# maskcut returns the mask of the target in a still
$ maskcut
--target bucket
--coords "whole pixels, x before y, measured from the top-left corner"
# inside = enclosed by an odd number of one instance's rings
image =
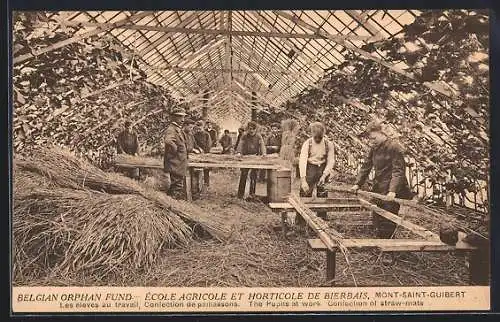
[[[269,200],[269,202],[285,202],[288,198],[291,192],[292,181],[291,178],[291,170],[287,169],[278,169],[276,170],[270,170],[269,172],[267,189]]]

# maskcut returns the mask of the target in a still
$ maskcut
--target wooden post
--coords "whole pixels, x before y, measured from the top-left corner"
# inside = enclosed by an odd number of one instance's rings
[[[190,167],[187,172],[185,180],[185,184],[186,196],[187,201],[192,201],[192,189],[191,180],[193,173],[193,168]]]
[[[287,230],[288,230],[287,227],[286,218],[287,220],[287,212],[285,211],[281,211],[281,222],[283,235],[286,236]]]
[[[478,285],[485,286],[489,285],[489,274],[490,270],[489,251],[489,247],[480,247],[476,250],[470,252],[468,260],[469,264],[469,277],[471,285]]]
[[[197,185],[200,192],[204,191],[204,182],[203,175],[202,177],[201,171],[197,171],[196,174],[197,172]]]
[[[335,284],[335,280],[336,260],[336,253],[335,251],[327,250],[326,253],[326,262],[327,260],[326,267],[326,275],[327,283],[333,286]]]

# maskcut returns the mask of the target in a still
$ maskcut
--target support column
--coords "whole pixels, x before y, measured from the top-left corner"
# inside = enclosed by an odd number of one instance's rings
[[[327,282],[328,284],[333,286],[335,284],[335,280],[336,260],[336,252],[334,251],[327,250],[326,255],[327,256],[326,260],[327,260],[326,267],[326,271],[327,277],[326,275]]]
[[[191,179],[193,174],[193,169],[189,167],[186,175],[185,182],[186,197],[187,201],[192,201],[192,183]]]

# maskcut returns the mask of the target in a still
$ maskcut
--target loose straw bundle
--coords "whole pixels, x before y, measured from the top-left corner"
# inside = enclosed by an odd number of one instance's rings
[[[163,247],[187,244],[191,237],[191,228],[174,213],[163,210],[150,201],[138,195],[111,195],[103,193],[57,188],[51,189],[38,189],[15,195],[13,228],[14,246],[18,274],[34,268],[41,270],[52,268],[64,274],[85,272],[105,276],[109,273],[122,268],[148,269],[155,262]]]
[[[23,170],[37,173],[49,178],[60,187],[76,189],[88,189],[105,192],[113,194],[136,194],[156,203],[164,209],[179,216],[189,223],[203,230],[214,238],[221,239],[225,239],[230,236],[230,229],[222,222],[206,213],[201,209],[186,202],[174,199],[161,192],[155,191],[136,181],[114,173],[107,173],[95,167],[88,163],[77,158],[69,152],[58,148],[42,148],[33,152],[32,157],[28,159],[18,160],[16,164],[18,168]]]

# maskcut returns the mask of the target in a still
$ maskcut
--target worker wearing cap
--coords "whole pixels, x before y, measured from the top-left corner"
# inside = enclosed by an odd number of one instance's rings
[[[191,153],[200,153],[200,150],[194,137],[193,128],[193,121],[189,120],[188,122],[187,120],[183,130],[186,137],[186,144],[188,152],[188,154]]]
[[[229,134],[229,130],[225,129],[227,130],[224,130],[224,135],[220,138],[219,143],[221,144],[223,151],[222,149],[222,154],[227,154],[231,153],[232,143],[232,139],[230,135]]]
[[[315,186],[317,190],[317,197],[327,197],[327,192],[324,187],[325,182],[329,179],[335,165],[335,149],[333,144],[325,135],[325,128],[323,124],[319,122],[315,122],[310,125],[311,137],[304,142],[302,146],[299,158],[299,171],[301,183],[300,195],[303,197],[312,197]],[[318,216],[325,218],[327,212],[318,212]]]
[[[277,123],[273,123],[271,126],[271,130],[266,140],[266,150],[268,154],[277,153],[279,153],[281,148],[281,141],[282,137],[279,128],[280,130],[280,125]]]
[[[217,144],[217,132],[215,128],[213,128],[211,123],[207,121],[206,124],[206,131],[209,133],[211,141],[211,146],[209,147],[215,147]],[[210,152],[210,150],[209,150],[205,152]]]
[[[124,153],[127,154],[137,156],[139,151],[139,147],[138,136],[132,128],[131,122],[127,119],[124,123],[124,129],[119,133],[116,141],[117,143],[117,153],[120,154]],[[129,177],[134,178],[139,178],[139,168],[131,168],[125,172]]]
[[[203,128],[203,124],[202,121],[198,121],[197,123],[196,121],[196,125],[194,128],[194,136],[196,144],[202,151],[202,152],[209,153],[212,146],[212,142],[210,134]]]
[[[366,130],[359,135],[368,138],[370,142],[370,149],[362,165],[358,175],[356,183],[351,189],[356,192],[365,182],[369,175],[372,169],[374,169],[374,176],[372,192],[388,195],[389,201],[384,201],[377,199],[372,201],[379,207],[394,214],[398,214],[400,206],[397,202],[391,201],[395,198],[408,199],[412,199],[412,193],[409,187],[406,177],[406,168],[403,149],[397,141],[388,138],[382,128],[382,123],[378,121],[371,121],[367,126]],[[396,228],[396,224],[375,214],[373,218],[377,234],[381,238],[391,238]]]
[[[241,127],[238,129],[238,133],[235,145],[234,147],[236,151],[237,150],[237,146],[238,147],[245,130],[243,127]]]
[[[164,137],[164,171],[170,175],[170,186],[167,193],[171,196],[177,199],[181,199],[185,197],[184,185],[188,164],[188,153],[186,143],[186,137],[182,127],[186,114],[183,108],[174,108],[171,115],[172,121],[167,128]]]
[[[241,139],[237,148],[237,155],[266,155],[266,148],[262,137],[257,131],[257,123],[251,121],[247,127],[247,131],[242,135]],[[245,191],[247,179],[250,173],[250,198],[254,198],[255,196],[257,176],[257,169],[241,169],[241,174],[239,183],[238,194],[238,198],[243,199]]]
[[[202,153],[209,153],[212,146],[212,142],[210,134],[205,130],[203,126],[203,122],[200,120],[196,122],[194,130],[194,135],[195,141],[201,152]],[[210,169],[203,169],[204,177],[204,182],[205,186],[209,187],[210,183],[210,177],[209,175]]]

